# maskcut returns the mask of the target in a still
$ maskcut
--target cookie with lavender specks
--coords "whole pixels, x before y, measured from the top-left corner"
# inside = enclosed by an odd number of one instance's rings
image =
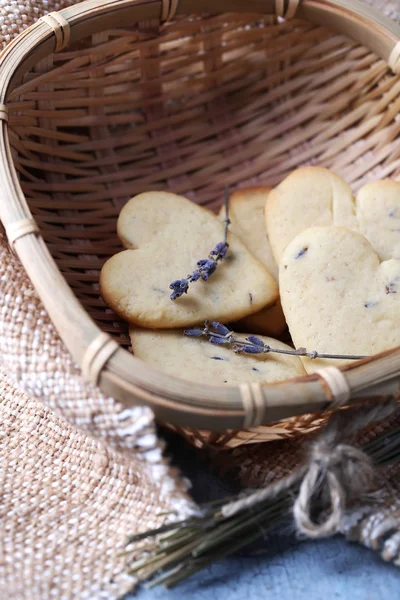
[[[400,260],[392,259],[381,262],[368,240],[362,234],[340,227],[315,227],[302,232],[290,242],[283,254],[280,266],[280,289],[282,305],[295,347],[306,347],[308,351],[344,355],[350,354],[369,356],[400,345]],[[301,357],[308,374],[328,364],[340,366],[352,361],[340,359],[312,359]]]
[[[265,215],[268,234],[275,259],[279,262],[285,248],[292,239],[302,231],[315,226],[342,226],[361,233],[368,239],[381,260],[387,260],[391,258],[400,258],[400,182],[389,180],[374,181],[361,188],[355,197],[347,183],[334,173],[322,167],[307,167],[296,170],[270,193],[266,204]]]
[[[197,261],[205,259],[218,242],[224,241],[224,226],[216,216],[181,196],[164,192],[146,192],[132,198],[121,211],[117,228],[119,237],[127,249],[111,257],[103,266],[100,278],[101,293],[107,305],[128,322],[144,327],[155,328],[173,328],[197,324],[207,319],[228,322],[251,314],[268,305],[275,304],[278,295],[277,284],[262,265],[233,233],[228,233],[229,250],[226,257],[207,281],[199,280],[191,285],[188,293],[174,301],[170,299],[171,291],[169,287],[172,281],[184,277],[195,270]]]
[[[279,271],[271,250],[265,226],[264,212],[269,193],[271,188],[264,186],[239,189],[229,196],[229,216],[231,223],[231,231],[237,235],[265,267],[275,280],[278,281]],[[235,326],[242,331],[250,331],[267,335],[280,336],[286,328],[286,323],[279,299],[276,304],[262,310],[239,321]],[[219,214],[221,219],[225,219],[225,209],[223,205]]]
[[[320,226],[342,226],[351,229],[358,229],[355,213],[354,199],[351,188],[342,178],[327,169],[319,167],[306,167],[295,170],[270,192],[265,209],[265,215],[266,227],[273,254],[278,265],[287,245],[301,232],[311,227]]]
[[[389,180],[383,180],[370,183],[361,188],[356,197],[356,213],[360,232],[368,239],[381,260],[387,260],[391,258],[400,259],[400,182]]]
[[[185,337],[182,331],[149,330],[143,329],[130,328],[130,334],[134,355],[158,369],[170,375],[193,382],[232,385],[247,382],[268,382],[281,381],[306,374],[301,361],[298,356],[283,355],[270,353],[256,355],[236,354],[233,350],[226,347],[213,345],[203,338]],[[259,337],[267,344],[278,349],[290,349],[284,343],[268,337]],[[237,338],[244,341],[247,334],[238,334]]]

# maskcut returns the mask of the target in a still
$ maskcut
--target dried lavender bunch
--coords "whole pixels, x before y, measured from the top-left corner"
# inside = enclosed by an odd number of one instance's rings
[[[270,486],[270,493],[274,487],[274,493],[266,494],[250,491],[228,498],[220,499],[202,506],[199,514],[180,522],[167,523],[155,529],[128,538],[127,545],[135,544],[144,539],[148,540],[149,552],[144,558],[132,564],[129,573],[136,576],[148,589],[161,584],[168,588],[174,587],[194,574],[221,559],[241,550],[250,544],[265,537],[284,523],[289,523],[293,518],[293,499],[299,492],[300,480],[293,475]],[[377,468],[400,462],[400,428],[378,436],[372,441],[363,446],[362,449],[369,457]],[[234,512],[227,512],[226,507],[240,501],[243,506]],[[247,498],[251,499],[254,494],[252,503],[241,502]],[[125,553],[131,554],[132,546]]]
[[[201,279],[206,282],[210,276],[216,271],[219,262],[225,258],[229,245],[227,242],[227,237],[228,229],[230,224],[228,203],[229,199],[229,193],[228,188],[225,188],[224,200],[225,210],[225,218],[224,222],[225,226],[224,231],[224,240],[218,243],[210,253],[207,259],[198,260],[196,270],[185,278],[176,280],[171,283],[169,287],[172,291],[170,298],[171,300],[175,300],[188,292],[189,284],[197,281]]]
[[[232,350],[237,353],[253,354],[274,353],[301,356],[306,356],[312,359],[320,358],[356,360],[366,358],[366,356],[358,355],[343,355],[320,353],[316,351],[307,352],[306,348],[302,347],[296,349],[290,350],[274,348],[266,344],[259,338],[253,335],[248,336],[244,342],[236,338],[234,332],[224,325],[218,322],[214,322],[210,323],[206,321],[203,328],[196,328],[184,330],[184,335],[191,337],[207,337],[209,342],[214,344],[231,346]]]

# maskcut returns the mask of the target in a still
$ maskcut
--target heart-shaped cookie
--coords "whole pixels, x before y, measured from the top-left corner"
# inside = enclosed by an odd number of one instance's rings
[[[198,260],[205,259],[218,242],[223,241],[224,226],[215,215],[180,196],[163,192],[147,192],[132,198],[122,210],[118,220],[118,233],[125,246],[131,248],[111,257],[102,268],[100,280],[101,292],[106,303],[125,320],[143,327],[158,328],[171,328],[196,324],[208,319],[225,322],[232,321],[256,312],[267,305],[275,303],[278,293],[276,283],[266,270],[233,233],[228,234],[229,251],[226,257],[219,265],[215,273],[206,281],[200,280],[190,285],[189,293],[174,301],[170,299],[170,283],[195,271]]]
[[[295,356],[269,353],[256,355],[236,354],[233,350],[223,346],[217,346],[202,338],[185,337],[182,331],[148,330],[131,328],[130,333],[134,355],[170,375],[194,382],[214,384],[225,384],[232,385],[247,382],[268,382],[281,381],[306,374],[299,357]],[[286,345],[279,341],[266,337],[262,337],[263,342],[273,347],[281,349],[290,349]],[[246,334],[236,335],[239,340],[245,340]]]
[[[315,226],[343,226],[363,234],[370,242],[381,260],[387,260],[391,258],[400,258],[400,182],[385,180],[369,183],[359,190],[358,194],[354,197],[349,186],[337,175],[326,169],[318,167],[306,167],[293,172],[283,182],[270,192],[266,206],[266,222],[271,245],[275,257],[278,263],[285,248],[292,239],[302,231]]]
[[[275,188],[269,194],[265,209],[266,226],[273,254],[278,265],[286,246],[300,233],[306,229],[316,226],[343,226],[354,230],[358,228],[355,213],[354,200],[351,189],[346,182],[337,175],[327,169],[319,167],[306,167],[294,171]]]
[[[229,197],[229,216],[231,223],[231,231],[236,234],[266,268],[276,281],[278,281],[279,273],[278,267],[273,256],[266,231],[264,215],[265,206],[271,188],[260,186],[239,189]],[[238,321],[234,326],[241,331],[250,331],[267,335],[278,336],[282,334],[286,327],[286,322],[279,299],[276,304]],[[225,209],[222,205],[219,215],[222,220],[225,216]]]
[[[344,355],[371,355],[400,345],[400,260],[393,259],[381,262],[371,245],[360,233],[339,227],[315,227],[303,232],[290,242],[283,254],[280,266],[280,289],[282,305],[295,347],[306,347],[308,351]],[[335,359],[328,360],[301,358],[308,373],[329,364],[340,366],[350,361]]]

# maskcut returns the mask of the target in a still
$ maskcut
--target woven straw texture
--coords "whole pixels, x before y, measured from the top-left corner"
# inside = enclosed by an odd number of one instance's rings
[[[87,384],[58,337],[19,262],[9,251],[5,238],[0,236],[0,340],[2,349],[0,378],[1,504],[0,596],[18,599],[75,598],[90,599],[119,597],[129,588],[131,581],[124,573],[125,561],[117,555],[127,533],[147,529],[162,521],[156,515],[171,507],[181,514],[190,509],[182,482],[162,461],[161,447],[156,439],[150,410],[138,408],[128,411]],[[237,449],[224,455],[224,468],[229,471],[236,467],[241,469],[244,482],[260,483],[284,474],[298,462],[301,454],[298,443],[288,441]],[[0,0],[1,46],[44,12],[60,9],[70,3],[23,0],[16,2]],[[363,519],[358,514],[342,528],[357,539],[371,546],[371,518],[376,522],[397,510],[393,499],[379,515]],[[391,17],[398,11],[397,0],[383,2],[376,0],[374,4],[384,8]],[[57,246],[54,253],[66,275],[73,268]],[[109,318],[110,327],[119,336],[120,325]],[[75,289],[84,301],[84,284],[77,284]],[[26,155],[26,165],[36,159],[34,152]],[[107,324],[104,310],[98,319]],[[171,181],[178,189],[180,178]],[[218,136],[223,146],[224,136],[222,131]],[[108,160],[103,154],[99,151],[99,160]],[[216,198],[221,190],[215,188],[213,193]],[[100,233],[114,231],[111,226]],[[143,147],[143,161],[146,157],[146,147]],[[45,212],[46,204],[37,208]]]
[[[92,318],[122,345],[129,346],[126,324],[104,305],[98,286],[100,270],[106,258],[122,249],[116,234],[116,217],[129,196],[148,189],[170,189],[212,209],[218,209],[225,184],[231,187],[264,183],[274,185],[297,166],[315,164],[330,167],[346,178],[355,190],[370,179],[400,175],[400,162],[396,140],[400,127],[397,117],[400,94],[398,77],[390,72],[385,62],[355,42],[303,21],[278,22],[272,15],[255,19],[254,15],[227,14],[200,18],[181,18],[163,25],[144,22],[90,36],[40,61],[8,97],[10,138],[15,163],[26,198],[50,251],[70,287]],[[225,447],[289,437],[318,428],[321,420],[307,415],[243,432],[232,431],[216,437],[203,431],[186,432],[190,440]],[[241,419],[227,425],[223,414],[217,428],[242,426]],[[198,389],[182,392],[183,398],[197,398]],[[238,402],[244,401],[238,389],[227,391],[230,400],[236,392]],[[117,387],[122,387],[125,379],[118,374]],[[216,402],[210,390],[208,401]]]

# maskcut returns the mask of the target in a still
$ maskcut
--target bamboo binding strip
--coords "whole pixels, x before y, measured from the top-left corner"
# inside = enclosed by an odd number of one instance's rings
[[[162,23],[167,22],[173,20],[174,17],[178,8],[179,0],[162,0],[161,21]]]
[[[330,409],[335,409],[345,405],[348,400],[350,399],[351,393],[350,387],[344,373],[337,368],[332,366],[329,366],[317,371],[318,376],[322,378],[328,386],[332,396],[332,401],[330,404]]]
[[[105,332],[101,332],[91,343],[88,347],[84,356],[81,367],[85,378],[94,385],[98,384],[99,379],[101,372],[112,355],[119,349],[119,345]]]
[[[5,227],[6,231],[6,235],[10,246],[13,252],[16,253],[15,249],[15,245],[18,240],[25,236],[32,234],[38,234],[39,230],[38,226],[36,222],[33,218],[25,218],[18,221],[14,222],[10,224]]]
[[[289,20],[294,17],[299,6],[300,0],[288,0],[288,7],[285,13],[285,0],[275,0],[275,4],[276,16]]]
[[[391,69],[394,73],[400,73],[400,40],[394,47],[389,57],[388,62],[389,65]]]
[[[8,121],[9,115],[7,106],[4,104],[0,104],[0,120],[1,120],[7,123]]]
[[[400,71],[400,28],[364,5],[352,0],[230,0],[88,0],[45,17],[14,41],[2,54],[0,68],[0,120],[7,122],[7,105],[12,107],[10,126],[0,126],[0,212],[11,246],[15,246],[54,324],[88,380],[128,405],[147,402],[160,419],[189,430],[196,440],[221,440],[223,447],[296,435],[320,425],[319,411],[399,391],[400,348],[358,363],[293,380],[268,385],[214,386],[175,379],[138,360],[117,343],[127,346],[126,327],[103,306],[97,287],[99,270],[105,259],[119,249],[115,233],[115,218],[124,201],[139,190],[163,187],[181,194],[191,193],[194,200],[216,209],[224,185],[237,186],[260,176],[274,186],[299,159],[298,149],[307,161],[322,160],[352,177],[351,183],[364,177],[363,169],[379,169],[386,177],[400,176],[400,165],[394,145],[400,126],[395,118],[400,102],[396,78],[365,48],[310,24],[327,25],[369,46],[396,71]],[[171,21],[179,11],[180,18],[155,34],[138,33],[138,22]],[[263,18],[276,13],[286,21],[296,15],[295,24]],[[48,55],[67,46],[68,52],[48,61]],[[360,145],[369,154],[362,165]],[[95,36],[96,51],[90,51]]]
[[[70,27],[69,23],[61,13],[57,12],[52,12],[39,19],[48,25],[53,31],[55,35],[56,43],[55,48],[55,52],[59,52],[65,48],[68,44],[70,39]]]
[[[263,423],[265,410],[265,401],[262,387],[260,383],[255,383],[249,384],[245,383],[240,385],[240,389],[245,415],[243,426],[244,429],[255,427]]]

